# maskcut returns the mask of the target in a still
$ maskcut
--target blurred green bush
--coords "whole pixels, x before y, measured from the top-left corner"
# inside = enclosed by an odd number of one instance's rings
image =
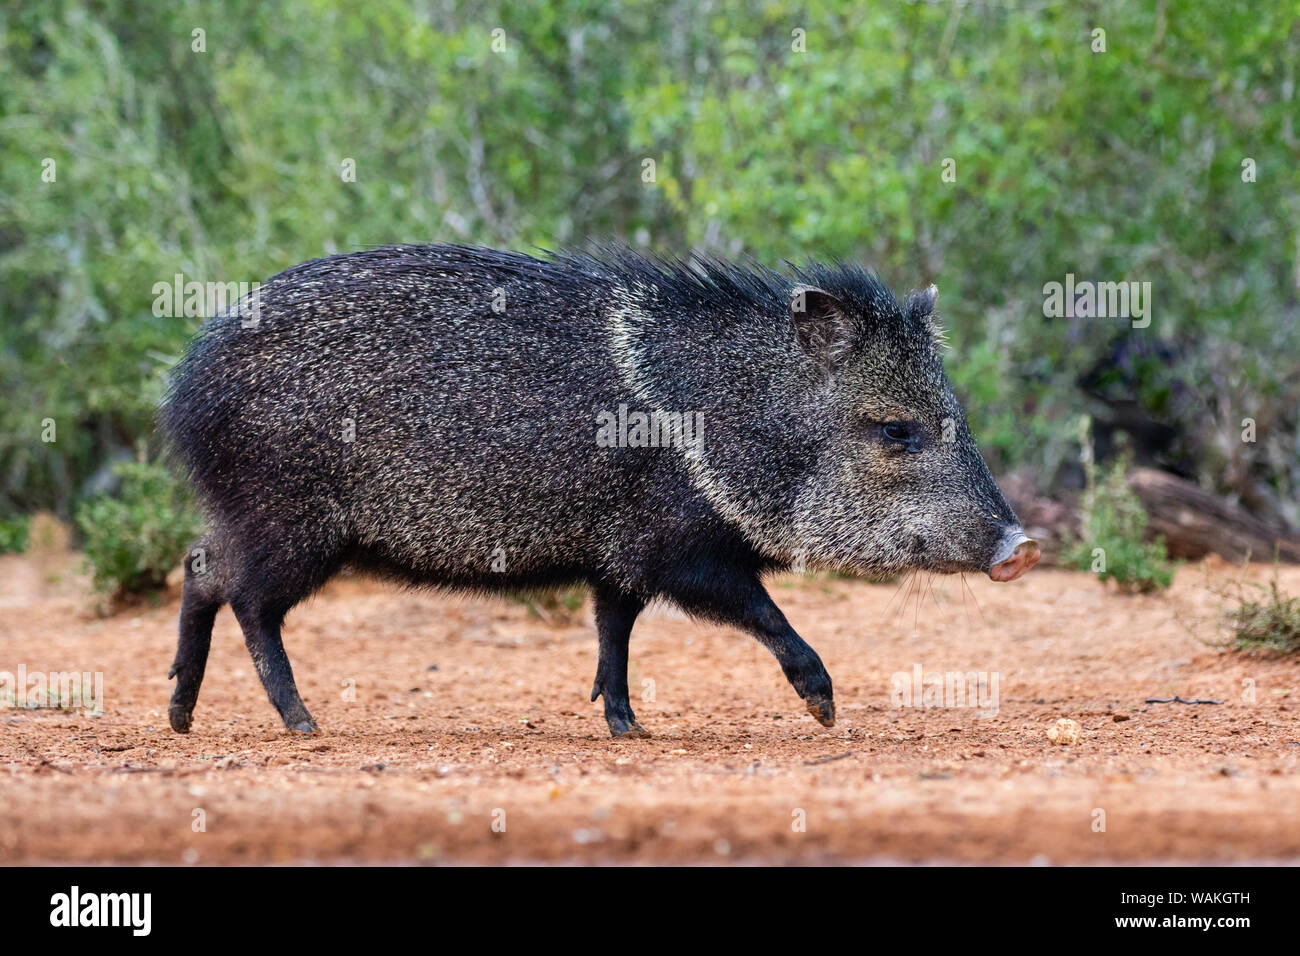
[[[123,461],[112,469],[114,478],[120,483],[115,493],[104,492],[90,497],[77,507],[76,524],[84,539],[84,553],[96,590],[111,597],[143,594],[164,587],[168,573],[183,561],[188,547],[199,536],[203,523],[186,490],[161,464]]]
[[[1286,597],[1280,590],[1275,566],[1274,575],[1267,586],[1247,583],[1240,584],[1237,606],[1227,610],[1224,615],[1235,636],[1235,645],[1238,650],[1252,652],[1261,650],[1295,654],[1300,653],[1300,597]],[[1248,590],[1256,593],[1254,598],[1243,596]]]
[[[11,519],[0,520],[0,554],[7,553],[21,553],[27,550],[29,539],[29,519],[25,516],[19,516]]]
[[[1114,5],[787,2],[783,0],[472,2],[181,0],[165,7],[141,0],[50,0],[0,9],[0,514],[0,518],[48,507],[66,517],[107,478],[107,464],[152,438],[153,413],[168,369],[200,320],[153,315],[154,285],[174,280],[256,282],[307,258],[394,241],[464,241],[527,249],[613,235],[670,254],[698,248],[767,260],[837,257],[873,265],[898,289],[938,282],[953,375],[995,470],[1029,467],[1045,489],[1079,453],[1072,423],[1081,412],[1129,434],[1145,462],[1189,473],[1270,521],[1300,521],[1300,156],[1294,74],[1300,59],[1300,14],[1292,4],[1164,2]],[[1151,324],[1044,317],[1043,286],[1070,273],[1084,280],[1152,282]],[[345,160],[355,161],[355,182],[339,175]],[[50,419],[58,440],[41,440]]]
[[[1066,542],[1062,552],[1062,563],[1096,574],[1101,581],[1113,580],[1124,594],[1147,593],[1169,587],[1173,580],[1174,565],[1169,561],[1164,541],[1159,537],[1147,541],[1146,530],[1148,517],[1139,498],[1128,485],[1126,477],[1130,462],[1126,455],[1117,459],[1109,468],[1099,469],[1089,458],[1085,462],[1086,486],[1080,500],[1080,534],[1076,539]],[[1083,426],[1083,441],[1087,441],[1087,422]]]

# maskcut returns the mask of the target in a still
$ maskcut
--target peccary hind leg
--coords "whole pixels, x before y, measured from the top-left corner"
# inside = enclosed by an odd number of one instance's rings
[[[223,601],[217,591],[213,575],[194,572],[193,564],[187,563],[179,625],[179,637],[176,656],[167,676],[177,678],[169,706],[169,723],[177,733],[187,733],[191,725],[193,712],[204,675],[209,652],[214,619]]]
[[[649,733],[637,721],[630,704],[627,681],[628,649],[630,633],[636,617],[644,606],[643,602],[632,596],[595,588],[594,601],[599,638],[599,656],[597,674],[591,696],[592,701],[603,695],[606,721],[613,737],[650,737]]]
[[[834,727],[835,712],[831,679],[818,655],[793,629],[754,573],[740,569],[711,567],[705,572],[695,574],[670,592],[670,596],[688,612],[748,631],[775,656],[787,679],[805,703],[808,712],[825,727]]]
[[[281,626],[286,610],[278,610],[259,602],[244,602],[234,599],[231,605],[244,632],[246,645],[269,699],[290,731],[309,734],[317,732],[318,727],[303,703],[296,687],[291,668],[281,637]]]

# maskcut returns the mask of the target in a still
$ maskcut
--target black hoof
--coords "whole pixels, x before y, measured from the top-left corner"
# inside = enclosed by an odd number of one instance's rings
[[[285,721],[285,726],[293,734],[311,735],[320,733],[317,723],[309,716],[304,717],[306,718]]]
[[[649,738],[653,735],[633,718],[629,719],[617,716],[607,716],[607,721],[612,737],[634,739]]]
[[[169,722],[174,732],[185,734],[189,732],[192,722],[192,711],[186,708],[172,705],[169,709]]]
[[[830,728],[835,725],[835,708],[832,698],[820,698],[806,702],[807,710],[815,719],[825,727]]]

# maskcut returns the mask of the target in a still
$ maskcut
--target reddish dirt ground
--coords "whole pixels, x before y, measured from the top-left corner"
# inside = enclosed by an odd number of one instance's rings
[[[1197,622],[1206,640],[1220,600],[1204,587],[1243,574],[1220,563],[1185,567],[1164,596],[1120,597],[1085,574],[1040,568],[1012,585],[937,577],[924,592],[824,576],[777,578],[771,589],[794,625],[820,653],[835,682],[839,724],[827,731],[809,717],[772,658],[749,637],[659,608],[645,613],[632,635],[633,706],[652,740],[610,740],[598,704],[587,701],[597,658],[588,605],[566,626],[544,623],[522,604],[398,590],[344,577],[289,616],[285,634],[300,690],[325,732],[309,739],[284,733],[259,685],[232,614],[222,610],[192,734],[171,733],[165,715],[178,600],[96,618],[72,558],[0,557],[0,672],[101,671],[105,712],[0,709],[0,863],[99,862],[220,864],[276,862],[523,863],[1116,862],[1295,862],[1300,860],[1300,661],[1220,650],[1178,622]],[[962,706],[895,707],[890,679],[917,666],[931,672],[985,672],[998,677],[996,714]],[[1049,741],[1047,731],[1062,717],[1078,721],[1082,737],[1071,747]],[[1221,699],[1218,705],[1145,704],[1144,697]],[[1300,591],[1300,569],[1282,569],[1283,590]],[[1255,565],[1244,576],[1261,582],[1272,569]]]

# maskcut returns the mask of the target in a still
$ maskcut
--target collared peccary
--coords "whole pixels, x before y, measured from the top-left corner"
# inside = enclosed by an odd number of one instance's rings
[[[285,614],[345,565],[419,585],[498,593],[585,581],[592,589],[600,649],[592,700],[601,695],[613,735],[645,735],[629,704],[626,671],[630,630],[647,601],[666,599],[693,615],[749,631],[771,651],[812,715],[827,727],[834,723],[833,685],[819,657],[795,632],[762,586],[764,573],[792,567],[833,567],[882,575],[917,568],[940,572],[975,570],[1009,581],[1037,562],[1038,552],[992,480],[941,367],[933,287],[900,303],[872,274],[852,267],[812,265],[784,274],[712,260],[658,260],[618,247],[534,257],[478,248],[437,245],[382,248],[306,262],[274,277],[247,302],[207,323],[178,367],[161,414],[161,428],[197,488],[211,524],[187,565],[169,721],[177,732],[189,730],[218,607],[230,603],[270,700],[291,731],[317,729],[296,688],[279,632]]]

